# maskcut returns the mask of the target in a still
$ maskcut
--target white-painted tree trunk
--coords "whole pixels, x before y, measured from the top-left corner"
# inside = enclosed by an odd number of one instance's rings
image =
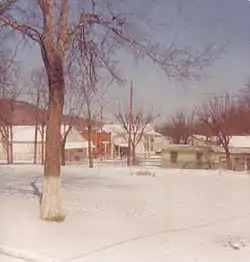
[[[56,176],[45,176],[44,178],[43,193],[41,207],[41,218],[44,220],[55,221],[60,222],[64,220],[67,214],[63,211],[62,202],[60,191],[60,177]]]

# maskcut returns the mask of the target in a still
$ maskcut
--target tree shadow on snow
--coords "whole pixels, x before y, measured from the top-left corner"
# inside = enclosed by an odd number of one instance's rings
[[[42,171],[26,170],[19,170],[19,171],[15,169],[15,173],[13,174],[11,169],[3,169],[0,176],[0,194],[13,195],[18,195],[36,197],[41,205],[42,197],[42,178],[43,176]],[[77,172],[69,172],[65,173],[63,172],[61,177],[62,187],[67,190],[80,191],[87,189],[110,190],[118,190],[127,189],[135,186],[132,184],[122,182],[121,180],[114,177],[105,177],[94,175],[81,175]]]
[[[25,172],[25,174],[21,173],[16,173],[13,177],[12,174],[8,172],[4,173],[1,174],[0,179],[0,194],[9,195],[16,195],[29,196],[38,198],[39,202],[41,205],[42,193],[38,186],[38,181],[39,177],[34,177],[34,172],[29,171],[31,172]],[[33,174],[28,174],[31,173]]]
[[[33,189],[33,195],[37,197],[39,201],[39,205],[41,206],[43,194],[39,189],[36,184],[36,181],[33,180],[30,184],[30,185]]]

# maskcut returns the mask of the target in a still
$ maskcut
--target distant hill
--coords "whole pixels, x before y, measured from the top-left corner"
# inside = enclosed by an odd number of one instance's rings
[[[0,117],[2,113],[3,114],[8,114],[8,121],[13,125],[35,125],[37,121],[38,122],[46,121],[46,110],[41,109],[34,105],[24,101],[19,101],[11,99],[0,99]],[[86,128],[87,124],[87,122],[85,118],[77,116],[64,115],[62,119],[62,123],[73,123],[74,126],[80,130],[82,130]]]

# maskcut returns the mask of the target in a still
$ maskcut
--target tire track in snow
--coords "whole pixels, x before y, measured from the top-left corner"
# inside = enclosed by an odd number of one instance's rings
[[[5,246],[0,246],[0,254],[14,258],[20,259],[25,261],[26,262],[59,262],[58,260],[50,258],[46,258],[42,256],[29,251],[24,250],[20,250],[12,248]]]

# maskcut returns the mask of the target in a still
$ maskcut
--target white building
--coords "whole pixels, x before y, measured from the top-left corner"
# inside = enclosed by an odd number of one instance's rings
[[[229,143],[229,147],[232,148],[233,148],[250,149],[250,136],[232,136],[230,139]]]
[[[164,144],[166,142],[161,134],[157,133],[150,125],[148,125],[143,132],[143,134],[141,138],[136,147],[136,155],[153,154],[161,147],[161,146],[164,139]],[[113,150],[110,151],[113,153],[112,157],[115,157],[120,155],[123,150],[127,150],[128,148],[128,133],[127,131],[122,125],[118,124],[105,124],[102,129],[104,132],[111,133],[111,142]],[[141,133],[141,129],[137,131],[136,140],[138,141],[139,138]],[[133,138],[133,134],[132,132],[132,136]]]
[[[16,163],[23,163],[28,162],[32,163],[34,161],[35,149],[35,142],[37,140],[36,147],[37,163],[41,163],[44,158],[45,152],[46,131],[44,128],[43,132],[40,126],[38,129],[37,138],[35,141],[35,126],[12,126],[12,140],[13,162]],[[73,127],[68,134],[66,141],[65,148],[66,158],[67,156],[72,159],[69,161],[74,161],[74,156],[72,156],[72,152],[76,153],[75,159],[79,159],[79,157],[87,154],[88,143],[84,137]],[[0,133],[0,138],[2,143],[0,143],[0,162],[7,162],[7,156],[6,147],[2,136]],[[68,126],[61,125],[61,132],[62,138],[68,129]],[[77,158],[77,151],[80,154]],[[9,143],[12,141],[9,137]]]

